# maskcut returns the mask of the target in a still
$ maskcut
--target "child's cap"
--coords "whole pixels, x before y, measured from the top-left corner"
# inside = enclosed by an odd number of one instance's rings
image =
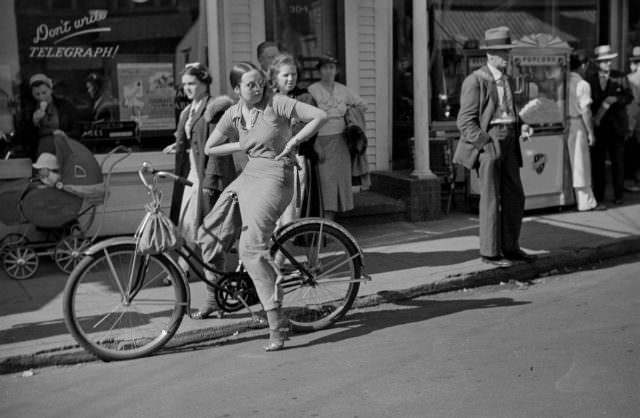
[[[39,156],[37,160],[33,165],[34,168],[37,169],[47,168],[51,170],[58,170],[59,168],[57,157],[53,154],[46,152],[42,152]]]

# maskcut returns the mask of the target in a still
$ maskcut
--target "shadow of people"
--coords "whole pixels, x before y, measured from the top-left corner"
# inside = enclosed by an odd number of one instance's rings
[[[490,298],[485,299],[435,300],[423,300],[411,299],[394,302],[394,305],[405,307],[397,309],[372,310],[352,313],[344,320],[339,322],[336,326],[339,331],[313,339],[303,344],[296,344],[294,338],[289,345],[291,348],[338,342],[342,340],[356,338],[382,329],[420,322],[443,316],[455,314],[464,311],[480,309],[489,309],[524,305],[532,302],[525,301],[515,301],[510,298]]]

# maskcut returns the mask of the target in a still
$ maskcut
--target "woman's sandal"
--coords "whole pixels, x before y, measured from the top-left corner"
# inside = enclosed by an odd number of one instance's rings
[[[283,349],[285,341],[289,340],[288,336],[289,332],[288,324],[285,320],[285,323],[281,323],[281,326],[277,329],[274,330],[272,329],[269,330],[269,344],[264,347],[265,351],[270,352],[275,351],[279,351]]]

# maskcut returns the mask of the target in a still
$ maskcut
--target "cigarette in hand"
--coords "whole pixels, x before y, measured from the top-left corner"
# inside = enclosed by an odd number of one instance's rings
[[[40,110],[42,110],[44,112],[46,110],[48,103],[45,101],[41,101],[40,104]]]

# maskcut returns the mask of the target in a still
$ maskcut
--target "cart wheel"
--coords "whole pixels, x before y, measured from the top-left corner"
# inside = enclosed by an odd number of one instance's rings
[[[35,274],[39,266],[39,259],[37,253],[32,249],[30,247],[17,245],[9,245],[4,247],[2,254],[2,267],[9,277],[18,280],[28,279]]]
[[[75,267],[83,257],[82,251],[85,249],[89,241],[80,236],[68,236],[59,241],[55,248],[53,257],[56,264],[60,270],[66,273],[71,273]]]

